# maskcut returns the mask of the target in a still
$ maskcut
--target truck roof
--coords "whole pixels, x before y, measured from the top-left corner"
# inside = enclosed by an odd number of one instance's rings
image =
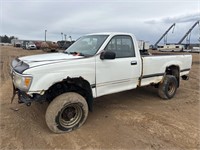
[[[124,32],[98,32],[100,33],[96,33],[86,34],[89,35],[114,35],[112,36],[117,35],[128,35],[133,36],[133,34]]]

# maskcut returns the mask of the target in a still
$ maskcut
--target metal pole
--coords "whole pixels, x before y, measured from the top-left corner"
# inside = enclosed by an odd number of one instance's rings
[[[46,34],[47,30],[45,30],[45,43],[46,41]]]
[[[68,35],[64,34],[65,38],[65,43],[66,41],[66,36]]]
[[[189,35],[195,26],[200,23],[200,21],[199,21],[195,22],[195,23],[186,33],[178,43],[179,44],[181,44],[185,38]]]
[[[61,32],[62,42],[63,40],[63,33]]]
[[[72,37],[70,35],[69,37],[72,43]]]
[[[154,45],[154,46],[158,46],[157,45],[165,36],[171,29],[171,28],[175,26],[175,22],[174,24],[170,26],[167,30],[160,38]]]

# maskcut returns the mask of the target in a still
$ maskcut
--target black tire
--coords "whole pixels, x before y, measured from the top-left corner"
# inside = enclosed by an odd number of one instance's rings
[[[84,97],[83,97],[77,93],[71,92],[67,93],[65,93],[60,95],[53,100],[48,107],[46,111],[45,117],[47,126],[49,127],[49,129],[55,133],[60,133],[69,132],[78,128],[86,121],[88,114],[88,105]]]
[[[163,83],[162,81],[159,85],[158,93],[160,97],[166,100],[168,100],[172,98],[173,98],[176,93],[176,92],[178,85],[177,79],[173,76],[171,75],[166,75],[164,78]]]
[[[51,49],[50,52],[55,52],[56,50],[55,49]]]

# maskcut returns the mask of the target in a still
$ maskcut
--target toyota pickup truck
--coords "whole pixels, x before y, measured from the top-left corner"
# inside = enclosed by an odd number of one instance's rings
[[[167,100],[173,98],[180,84],[181,79],[185,80],[189,79],[188,75],[192,64],[192,55],[142,55],[139,50],[137,40],[133,34],[125,33],[97,33],[86,35],[80,38],[66,50],[62,53],[46,54],[27,56],[14,59],[11,63],[11,73],[13,84],[13,100],[15,94],[18,94],[18,103],[24,103],[29,106],[33,102],[48,102],[49,105],[46,111],[45,117],[47,125],[52,132],[59,133],[68,132],[78,128],[86,121],[89,111],[92,111],[94,98],[109,94],[133,89],[144,86],[151,85],[158,89],[158,94],[162,99]]]

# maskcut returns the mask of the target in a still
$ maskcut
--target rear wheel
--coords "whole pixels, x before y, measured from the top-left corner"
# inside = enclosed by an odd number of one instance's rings
[[[56,133],[70,132],[71,131],[78,128],[86,121],[88,114],[88,106],[86,101],[82,96],[78,94],[73,92],[68,92],[70,93],[65,93],[55,98],[50,104],[47,109],[45,117],[46,121],[47,124],[50,130]]]
[[[171,75],[166,75],[164,78],[163,82],[159,84],[159,86],[158,93],[160,97],[167,100],[173,98],[176,93],[176,92],[178,85],[177,79],[173,76]]]

